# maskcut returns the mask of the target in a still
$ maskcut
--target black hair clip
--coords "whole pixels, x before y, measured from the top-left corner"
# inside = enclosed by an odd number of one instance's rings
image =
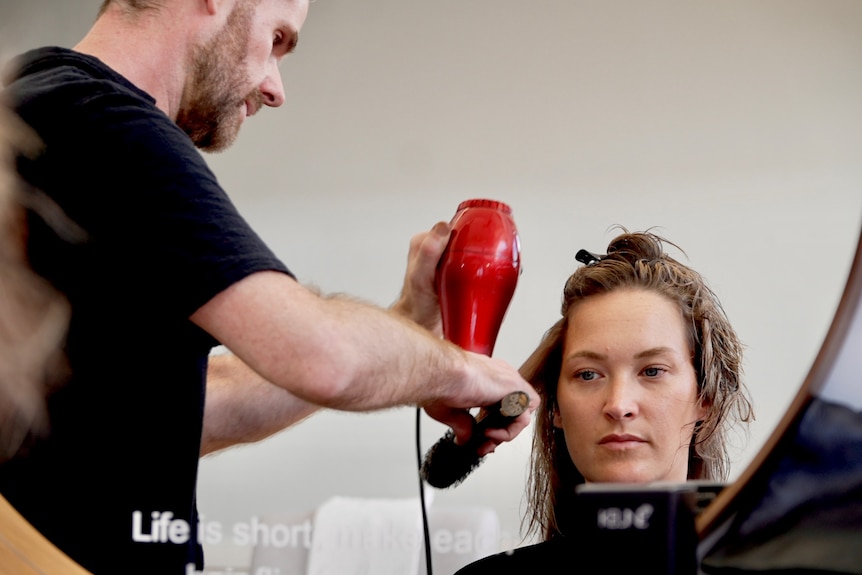
[[[597,263],[602,260],[605,256],[594,254],[584,249],[580,249],[575,256],[576,260],[588,266]]]

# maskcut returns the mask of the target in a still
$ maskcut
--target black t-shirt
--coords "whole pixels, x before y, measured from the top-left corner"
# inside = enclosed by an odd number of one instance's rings
[[[14,76],[5,93],[23,120],[36,130],[45,147],[38,154],[19,160],[20,175],[35,189],[45,192],[84,233],[76,236],[34,214],[30,219],[29,254],[33,267],[71,300],[72,314],[66,347],[72,377],[49,399],[50,433],[0,469],[0,491],[32,524],[81,565],[95,574],[135,573],[184,574],[189,561],[200,565],[195,497],[208,354],[218,342],[187,319],[216,294],[248,275],[265,269],[291,273],[244,221],[187,135],[156,107],[154,100],[98,60],[58,47],[28,52],[13,63]]]

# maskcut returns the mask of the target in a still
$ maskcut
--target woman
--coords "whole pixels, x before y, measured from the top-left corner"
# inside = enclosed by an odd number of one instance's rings
[[[553,566],[565,544],[565,535],[573,535],[575,487],[586,482],[681,482],[691,480],[726,481],[729,469],[727,435],[732,425],[753,420],[752,406],[742,379],[742,347],[718,300],[700,274],[665,254],[664,245],[679,247],[652,233],[624,233],[612,240],[604,257],[581,250],[576,258],[584,264],[568,279],[563,294],[562,315],[520,370],[542,396],[535,426],[528,494],[527,535],[539,535],[543,542],[483,559],[461,569],[457,575],[532,571],[544,565]]]

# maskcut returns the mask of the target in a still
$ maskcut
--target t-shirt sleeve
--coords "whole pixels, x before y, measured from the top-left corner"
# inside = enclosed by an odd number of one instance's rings
[[[214,296],[234,283],[255,272],[271,269],[293,275],[241,215],[188,137],[166,116],[132,94],[96,91],[94,96],[77,104],[82,110],[70,116],[80,119],[81,124],[54,136],[53,146],[67,152],[54,160],[61,164],[56,172],[76,185],[63,187],[62,182],[51,182],[49,188],[67,196],[60,201],[68,209],[72,218],[84,228],[100,262],[112,261],[112,273],[136,285],[137,293],[176,308],[170,311],[188,316]]]

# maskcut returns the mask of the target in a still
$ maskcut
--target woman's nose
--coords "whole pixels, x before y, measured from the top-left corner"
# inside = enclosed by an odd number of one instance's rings
[[[637,416],[638,412],[638,406],[633,387],[626,381],[615,380],[610,383],[607,388],[608,392],[604,407],[604,412],[606,416],[614,420],[620,420],[631,419]]]

